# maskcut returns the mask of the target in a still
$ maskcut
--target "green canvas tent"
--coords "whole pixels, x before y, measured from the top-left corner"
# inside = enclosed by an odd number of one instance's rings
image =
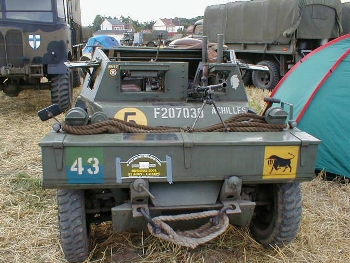
[[[294,118],[297,122],[300,129],[307,132],[321,140],[322,142],[319,148],[315,170],[323,170],[331,174],[343,176],[350,178],[350,34],[348,34],[333,40],[313,51],[294,66],[281,80],[270,96],[294,105]]]

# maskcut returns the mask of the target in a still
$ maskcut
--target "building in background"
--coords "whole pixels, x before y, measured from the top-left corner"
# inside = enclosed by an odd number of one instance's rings
[[[111,19],[105,18],[105,19],[102,23],[100,27],[101,30],[125,30],[125,24],[120,21],[121,20],[115,19]]]
[[[152,29],[155,30],[165,30],[169,32],[178,32],[179,30],[183,30],[184,28],[181,24],[180,20],[176,18],[174,19],[169,19],[165,18],[163,19],[157,19],[155,24],[154,24]]]

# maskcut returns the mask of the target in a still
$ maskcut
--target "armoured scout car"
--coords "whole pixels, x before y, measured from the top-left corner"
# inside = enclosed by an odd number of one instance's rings
[[[95,50],[91,61],[67,63],[68,67],[80,67],[88,72],[75,107],[69,110],[62,121],[53,116],[60,114],[56,104],[37,112],[42,120],[56,118],[53,128],[39,143],[42,150],[43,176],[42,181],[43,187],[57,189],[59,226],[62,248],[68,261],[83,261],[89,256],[89,225],[103,221],[111,221],[115,232],[123,232],[131,229],[142,230],[147,227],[151,234],[178,244],[193,248],[223,233],[229,224],[240,226],[249,225],[254,238],[265,246],[286,244],[292,241],[298,232],[302,213],[302,199],[299,183],[314,178],[314,168],[319,140],[296,128],[292,113],[292,106],[275,98],[267,102],[272,106],[262,115],[252,113],[248,107],[248,101],[233,51],[224,49],[221,37],[215,51],[207,49],[207,41],[204,36],[202,48],[194,49],[123,47]]]

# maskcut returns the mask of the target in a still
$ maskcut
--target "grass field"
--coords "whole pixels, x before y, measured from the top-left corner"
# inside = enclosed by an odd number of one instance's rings
[[[350,262],[350,231],[348,225],[350,221],[350,185],[336,182],[324,181],[321,175],[310,182],[302,183],[303,203],[303,216],[301,229],[293,243],[285,247],[266,250],[252,239],[247,228],[237,228],[232,226],[221,236],[193,250],[168,243],[151,236],[148,232],[136,233],[112,234],[108,223],[93,229],[92,243],[94,248],[90,258],[85,262],[184,262],[188,263],[201,262],[213,263],[240,262],[312,262],[317,263]],[[41,122],[37,116],[37,111],[49,105],[50,101],[49,91],[37,91],[29,90],[21,93],[18,98],[10,98],[0,93],[0,161],[1,165],[0,176],[0,262],[8,263],[17,262],[36,263],[45,262],[49,263],[66,262],[60,246],[57,222],[57,210],[55,190],[45,190],[41,188],[41,152],[38,144],[42,137],[51,130],[53,121]],[[262,98],[269,95],[268,92],[252,88],[246,88],[252,107],[259,112],[264,106]]]

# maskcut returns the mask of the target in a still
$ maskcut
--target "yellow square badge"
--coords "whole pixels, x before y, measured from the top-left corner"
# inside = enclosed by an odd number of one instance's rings
[[[296,177],[298,163],[299,151],[299,146],[266,146],[265,149],[265,153],[263,175],[263,179],[292,179]]]

